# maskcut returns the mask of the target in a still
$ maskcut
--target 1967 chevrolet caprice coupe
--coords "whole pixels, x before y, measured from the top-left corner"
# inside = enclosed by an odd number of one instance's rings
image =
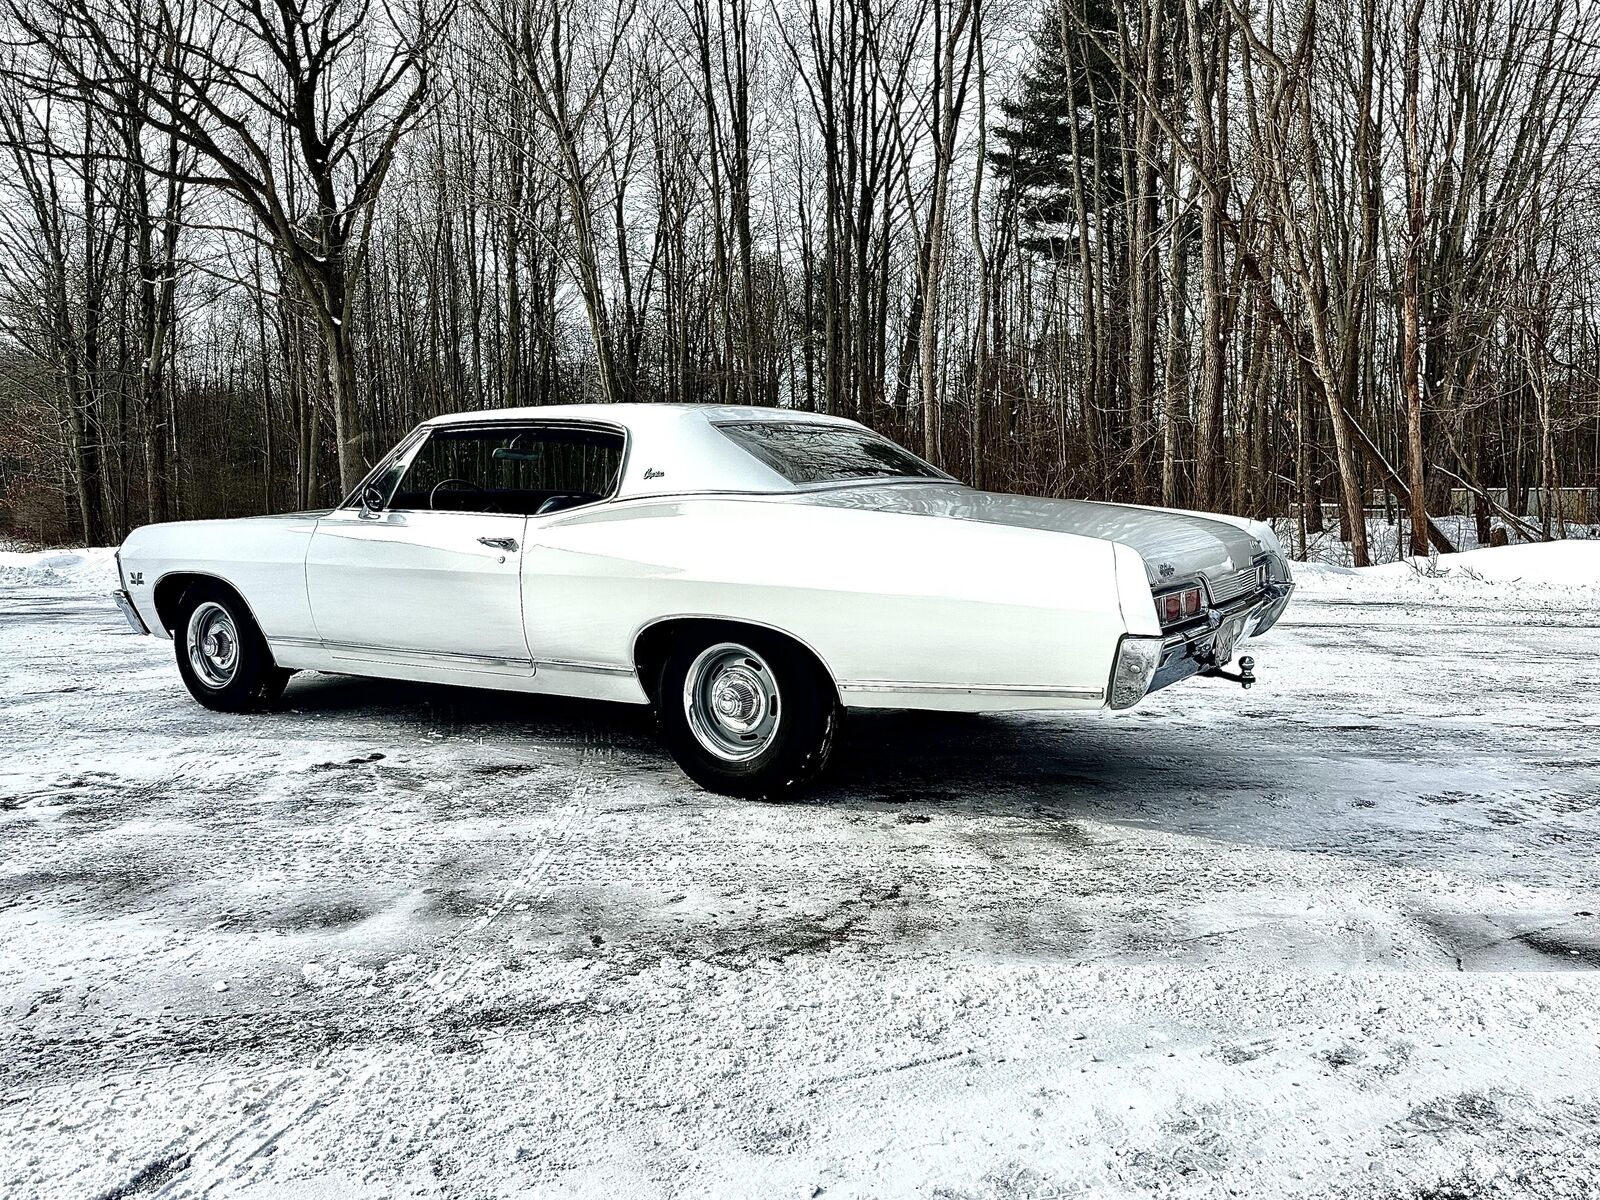
[[[1237,518],[974,491],[852,420],[777,409],[619,403],[454,414],[425,422],[405,438],[338,507],[328,511],[141,527],[120,548],[118,602],[135,630],[174,638],[179,673],[205,707],[232,713],[271,704],[296,670],[335,672],[655,705],[666,743],[686,773],[712,791],[775,798],[808,782],[825,766],[843,710],[874,708],[981,710],[1127,708],[1151,691],[1199,673],[1251,682],[1250,659],[1224,672],[1240,642],[1268,631],[1286,608],[1293,584],[1279,543],[1266,525]]]

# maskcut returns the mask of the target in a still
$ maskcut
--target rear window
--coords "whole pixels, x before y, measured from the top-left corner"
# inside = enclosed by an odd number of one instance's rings
[[[800,485],[885,477],[948,478],[940,472],[897,445],[865,429],[814,423],[787,423],[775,421],[718,424],[719,431],[792,484]]]

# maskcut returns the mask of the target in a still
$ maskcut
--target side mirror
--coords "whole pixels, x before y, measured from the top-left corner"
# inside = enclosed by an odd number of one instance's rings
[[[367,518],[375,518],[383,509],[385,505],[383,494],[376,486],[369,485],[362,492],[360,497],[361,515]]]

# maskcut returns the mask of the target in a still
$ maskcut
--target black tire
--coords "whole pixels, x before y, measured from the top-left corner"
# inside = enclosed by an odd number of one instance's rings
[[[655,691],[658,718],[664,741],[673,757],[688,776],[707,790],[744,799],[777,800],[788,798],[812,782],[825,769],[843,715],[832,682],[809,655],[778,635],[742,628],[702,628],[677,639],[661,668]],[[703,699],[713,680],[725,681],[724,692],[766,691],[762,684],[772,684],[770,729],[763,720],[742,749],[735,748],[739,736],[725,725],[706,726],[714,721],[703,708],[697,716],[690,686],[691,671],[696,673],[695,695]],[[746,714],[742,709],[726,716],[733,721]],[[707,661],[715,674],[707,678]]]
[[[277,666],[250,612],[233,591],[219,584],[197,583],[188,587],[179,605],[173,639],[179,673],[192,696],[203,706],[214,711],[238,713],[263,709],[278,700],[293,672]],[[200,634],[203,648],[197,649],[192,638]]]

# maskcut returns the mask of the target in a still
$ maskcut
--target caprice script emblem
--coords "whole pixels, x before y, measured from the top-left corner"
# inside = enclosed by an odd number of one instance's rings
[[[655,468],[650,468],[645,471],[643,478],[647,481],[664,477],[664,472]]]

